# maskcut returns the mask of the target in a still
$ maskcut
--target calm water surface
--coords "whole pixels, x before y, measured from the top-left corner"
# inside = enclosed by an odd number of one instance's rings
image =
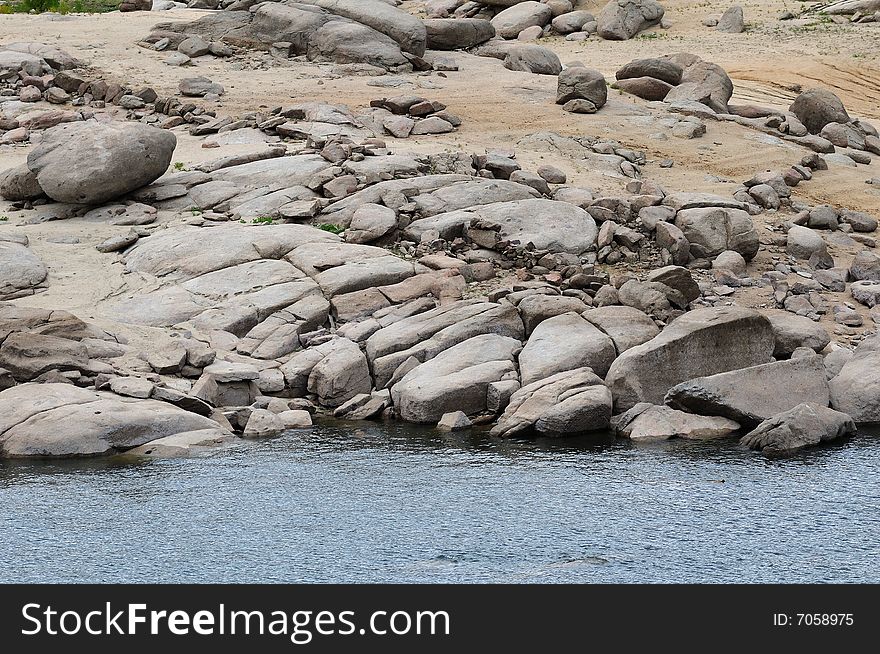
[[[603,438],[500,442],[479,434],[447,435],[406,425],[326,425],[189,459],[146,461],[0,462],[0,582],[880,582],[880,436],[864,434],[843,443],[774,462],[740,448],[735,440],[710,443],[676,441],[644,447]]]

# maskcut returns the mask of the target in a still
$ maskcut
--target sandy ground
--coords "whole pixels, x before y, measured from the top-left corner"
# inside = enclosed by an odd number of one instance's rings
[[[737,184],[762,170],[786,168],[800,160],[807,150],[731,123],[709,122],[706,136],[692,140],[651,138],[660,128],[655,122],[670,115],[647,107],[641,100],[611,90],[607,106],[595,115],[570,115],[554,104],[556,78],[507,71],[498,60],[451,52],[461,71],[401,76],[398,89],[373,86],[389,77],[341,77],[332,73],[333,66],[275,60],[268,70],[252,69],[253,55],[228,60],[203,56],[195,66],[179,68],[162,63],[166,55],[135,45],[159,21],[191,21],[208,12],[180,10],[170,12],[116,13],[90,16],[14,15],[0,17],[0,42],[25,40],[46,42],[66,49],[111,80],[152,87],[162,96],[174,93],[181,78],[202,74],[224,85],[226,93],[215,108],[223,115],[311,100],[344,103],[355,109],[366,107],[371,99],[413,92],[444,103],[464,121],[455,134],[391,141],[394,150],[426,152],[448,150],[477,152],[496,147],[514,148],[524,169],[550,162],[566,171],[571,185],[589,186],[599,193],[617,194],[625,181],[608,177],[558,153],[532,150],[518,144],[522,138],[541,131],[615,139],[648,155],[643,175],[677,190],[707,191],[728,195]],[[786,108],[801,89],[822,85],[837,92],[852,115],[880,123],[880,24],[840,25],[812,20],[780,21],[776,18],[783,9],[799,10],[801,3],[782,0],[742,1],[749,29],[744,34],[723,34],[702,25],[704,17],[720,14],[729,3],[686,0],[665,0],[669,29],[656,28],[628,42],[592,40],[577,44],[556,36],[538,42],[554,50],[563,62],[579,60],[613,78],[616,69],[636,58],[686,51],[725,67],[736,86],[732,104],[751,103]],[[51,268],[50,289],[21,303],[72,309],[86,317],[123,286],[122,267],[114,258],[87,248],[49,242],[64,236],[97,243],[108,236],[129,229],[75,220],[24,227],[34,249]],[[851,168],[835,166],[796,188],[793,197],[811,204],[827,203],[880,215],[880,185],[866,185],[866,179],[880,176],[876,159],[874,165]],[[201,149],[201,142],[178,127],[179,146],[174,160],[189,164],[253,146]],[[0,170],[23,161],[29,147],[0,146]],[[758,305],[769,300],[768,290],[737,293],[738,303]],[[763,252],[750,268],[756,274],[772,268],[771,252]],[[757,218],[764,241],[763,223],[780,224],[784,217],[768,213]],[[851,248],[829,248],[841,265],[852,256]],[[404,7],[417,14],[423,2],[405,2]],[[598,9],[605,2],[581,2],[579,8]],[[665,158],[676,162],[671,169],[657,165]],[[13,226],[20,216],[7,212]]]

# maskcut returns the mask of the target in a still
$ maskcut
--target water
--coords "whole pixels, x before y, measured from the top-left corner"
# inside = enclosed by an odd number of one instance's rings
[[[480,434],[450,435],[403,425],[331,425],[214,452],[198,458],[133,463],[117,460],[0,463],[0,582],[880,582],[880,436],[865,435],[784,460],[771,461],[740,448],[735,440],[710,443],[675,441],[645,447],[603,438],[500,442]]]

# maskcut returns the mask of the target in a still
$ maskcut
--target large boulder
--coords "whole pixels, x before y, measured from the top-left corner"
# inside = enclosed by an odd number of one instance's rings
[[[684,101],[698,102],[707,106],[715,112],[728,113],[729,109],[728,103],[733,93],[733,83],[725,70],[716,64],[702,60],[694,55],[686,53],[677,53],[663,58],[682,67],[683,71],[680,82],[669,92],[665,99],[669,103]]]
[[[745,30],[744,13],[742,7],[738,5],[735,5],[730,7],[723,13],[716,26],[716,30],[725,33],[741,33]]]
[[[871,424],[880,423],[880,338],[875,337],[864,341],[856,348],[851,359],[845,364],[837,375],[830,380],[831,407],[850,416],[858,424]]]
[[[660,330],[651,318],[645,313],[633,307],[611,305],[588,310],[583,313],[583,317],[608,335],[611,339],[617,351],[618,355],[636,346],[649,341],[659,334]]]
[[[476,336],[484,334],[494,334],[522,340],[524,333],[522,321],[515,307],[507,302],[499,304],[472,299],[449,303],[435,309],[404,318],[377,331],[366,340],[366,353],[372,369],[377,388],[384,388],[392,378],[396,370],[411,357],[420,362],[428,361],[450,347]]]
[[[748,261],[757,254],[759,247],[758,234],[750,215],[745,210],[720,207],[697,208],[678,210],[674,223],[682,232],[690,245],[690,253],[697,258],[712,258],[724,251],[731,250],[738,252]]]
[[[684,70],[682,66],[675,62],[665,58],[645,58],[631,61],[616,72],[615,76],[617,80],[633,79],[647,77],[663,81],[673,86],[677,85],[681,82]]]
[[[608,428],[612,411],[612,393],[588,367],[562,372],[525,386],[513,394],[507,407],[496,425],[490,432],[493,436],[509,437],[535,433],[546,436],[571,435]]]
[[[452,50],[469,48],[480,44],[494,37],[496,33],[494,27],[490,21],[482,19],[475,19],[461,18],[459,19],[426,19],[424,23],[427,33],[427,48],[434,50]]]
[[[626,40],[631,38],[642,31],[660,23],[664,13],[662,5],[654,0],[610,0],[596,17],[598,23],[597,32],[600,37],[609,40]]]
[[[318,6],[332,13],[355,21],[389,37],[399,44],[401,50],[419,57],[425,54],[427,34],[425,26],[420,19],[382,0],[297,0],[301,3]]]
[[[844,436],[855,433],[856,427],[851,417],[838,411],[819,405],[804,403],[796,406],[789,410],[776,415],[759,424],[756,428],[741,439],[741,443],[768,456],[783,455],[824,442],[835,440]]]
[[[819,353],[830,343],[831,338],[825,328],[804,316],[799,316],[786,311],[777,311],[765,314],[772,326],[775,337],[774,357],[780,358],[789,357],[797,348],[808,347]]]
[[[806,402],[829,406],[829,390],[823,359],[819,354],[789,360],[773,362],[705,377],[696,378],[673,387],[665,397],[666,405],[704,415],[717,415],[730,418],[742,424],[759,422]]]
[[[344,64],[349,63],[365,63],[388,69],[395,69],[409,64],[409,60],[404,55],[399,44],[390,37],[360,23],[339,21],[331,21],[319,27],[309,39],[307,54],[309,59],[315,61],[331,61]]]
[[[36,176],[24,163],[22,165],[12,168],[0,173],[0,197],[10,201],[32,200],[40,197],[44,195]]]
[[[519,357],[522,384],[525,386],[563,371],[589,367],[599,376],[604,377],[617,354],[611,338],[577,313],[571,312],[546,319],[535,328]]]
[[[838,123],[845,124],[849,122],[850,118],[840,98],[828,89],[814,88],[803,92],[797,96],[789,109],[812,134],[819,134],[828,123]]]
[[[19,382],[31,381],[40,375],[51,370],[66,371],[85,371],[88,365],[89,357],[86,346],[79,342],[47,334],[20,331],[8,335],[0,346],[0,366],[11,372],[12,376]]]
[[[442,352],[432,359],[415,367],[391,388],[391,396],[397,412],[404,421],[419,423],[436,423],[444,414],[455,411],[461,411],[469,415],[485,412],[488,385],[516,372],[515,358],[522,346],[518,339],[492,334],[484,334],[464,341]]]
[[[593,103],[597,109],[605,105],[607,98],[607,87],[605,78],[599,71],[579,66],[566,68],[559,74],[556,100],[557,104],[564,104],[574,99],[585,99]]]
[[[42,261],[25,245],[19,242],[6,241],[0,231],[0,300],[7,300],[32,294],[39,288],[45,287],[48,270]]]
[[[662,404],[667,391],[674,386],[694,378],[767,363],[771,358],[775,342],[773,331],[769,321],[757,311],[735,306],[693,310],[676,319],[654,339],[628,350],[614,361],[605,379],[614,396],[615,409],[625,411],[639,402]]]
[[[636,442],[654,442],[667,440],[673,438],[681,438],[689,440],[708,440],[725,437],[739,430],[740,424],[727,418],[713,416],[709,417],[696,415],[673,409],[666,406],[659,406],[648,403],[639,403],[613,421],[616,434]]]
[[[562,70],[562,65],[558,56],[551,50],[538,45],[525,44],[521,45],[515,45],[509,48],[504,59],[504,67],[510,70],[535,74],[548,75],[558,75]]]
[[[545,4],[531,0],[527,0],[516,4],[498,13],[491,21],[497,35],[506,39],[516,38],[522,31],[529,27],[536,26],[542,27],[548,24],[553,17],[551,8]]]
[[[101,123],[87,121],[60,125],[46,131],[38,146],[31,151],[27,159],[28,168],[36,174],[39,185],[50,198],[60,202],[91,205],[103,203],[122,196],[154,181],[168,169],[176,144],[176,136],[169,131],[138,123]]]
[[[96,456],[128,450],[161,438],[198,430],[217,429],[218,424],[212,420],[158,400],[126,398],[111,394],[84,389],[67,384],[50,383],[46,384],[23,384],[0,392],[0,458]]]

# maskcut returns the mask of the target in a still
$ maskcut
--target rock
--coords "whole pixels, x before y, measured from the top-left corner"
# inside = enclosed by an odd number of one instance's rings
[[[863,212],[844,209],[840,214],[840,219],[842,223],[851,225],[854,232],[869,233],[876,231],[878,227],[878,222],[876,218]],[[2,182],[0,182],[0,187],[2,187]]]
[[[575,67],[559,72],[556,103],[563,104],[576,99],[583,99],[589,101],[599,110],[607,101],[607,88],[604,76],[598,71],[582,67]]]
[[[199,77],[185,78],[180,81],[178,87],[181,94],[187,97],[203,97],[208,94],[224,95],[225,91],[224,87],[203,76],[197,76]]]
[[[647,314],[637,309],[627,306],[605,306],[583,312],[583,317],[608,335],[614,344],[618,355],[631,348],[651,340],[659,334],[660,330]]]
[[[638,78],[630,78],[619,80],[614,84],[614,87],[624,92],[649,101],[661,101],[665,99],[673,87],[669,84],[660,80],[649,77],[640,77]],[[705,124],[702,129],[705,131]]]
[[[484,334],[460,342],[413,369],[391,388],[391,395],[395,408],[404,421],[419,423],[436,423],[444,414],[454,411],[461,411],[469,415],[486,412],[487,384],[498,381],[516,370],[515,356],[522,346],[518,339],[492,334]]]
[[[732,420],[721,417],[706,417],[687,413],[663,406],[640,403],[616,419],[615,431],[618,435],[636,442],[654,442],[663,441],[673,438],[681,438],[691,440],[709,440],[726,437],[739,430],[740,425]]]
[[[789,109],[807,128],[811,134],[819,134],[828,123],[847,123],[851,120],[842,102],[834,93],[825,89],[816,88],[802,92],[794,101]]]
[[[774,188],[766,184],[759,184],[752,187],[748,190],[749,195],[756,201],[758,205],[766,209],[770,209],[775,210],[780,208],[780,198]]]
[[[639,402],[661,403],[667,391],[674,386],[694,378],[767,363],[774,349],[775,338],[769,321],[756,311],[735,306],[693,310],[676,319],[654,339],[628,350],[614,361],[605,379],[614,396],[615,409],[627,410]]]
[[[381,205],[371,204],[364,204],[355,211],[350,225],[345,234],[346,241],[353,243],[368,243],[385,235],[397,227],[397,216],[395,211]]]
[[[522,387],[518,380],[504,380],[490,383],[487,388],[487,410],[494,413],[498,413],[504,410],[509,403],[511,396]]]
[[[61,125],[47,130],[39,144],[28,154],[27,167],[36,174],[39,185],[49,197],[59,202],[94,205],[103,203],[126,194],[150,183],[162,175],[168,168],[176,145],[176,137],[169,131],[137,123],[117,123],[103,124],[87,121]]]
[[[544,27],[552,20],[552,10],[544,3],[528,0],[516,4],[498,13],[491,21],[497,35],[506,39],[514,39],[525,29],[532,26]]]
[[[427,32],[427,48],[433,50],[454,50],[471,48],[487,41],[496,35],[496,30],[491,22],[483,19],[457,18],[455,19],[428,19],[423,21]]]
[[[858,281],[863,280],[880,281],[880,256],[872,253],[866,250],[861,250],[853,259],[849,269],[849,274],[852,279]]]
[[[789,312],[773,312],[765,314],[771,324],[775,336],[774,357],[789,357],[797,348],[806,347],[820,353],[830,342],[830,336],[825,328],[806,317],[793,314]]]
[[[664,7],[654,0],[610,0],[596,17],[598,24],[597,33],[601,38],[609,40],[626,40],[631,38],[642,31],[660,23],[664,13]]]
[[[456,131],[453,125],[439,117],[435,116],[418,121],[411,130],[411,136],[421,135],[440,134]]]
[[[809,228],[796,225],[790,228],[787,235],[786,246],[786,251],[791,255],[799,259],[804,259],[809,260],[815,253],[824,254],[826,251],[826,246],[824,241],[821,236]]]
[[[0,346],[0,367],[7,369],[18,382],[30,381],[51,370],[66,371],[70,370],[85,371],[88,366],[89,357],[86,347],[79,342],[51,335],[20,331],[8,335]]]
[[[743,11],[742,7],[735,5],[726,10],[722,15],[717,24],[716,29],[718,31],[728,33],[741,33],[745,31],[745,25]]]
[[[571,312],[583,312],[587,306],[580,299],[573,297],[550,295],[536,293],[525,297],[517,304],[517,308],[523,321],[526,335],[531,334],[538,325],[548,318]]]
[[[154,384],[146,379],[134,377],[118,377],[110,381],[110,390],[119,395],[144,399],[148,398],[152,395],[154,388]]]
[[[696,258],[712,258],[724,251],[731,250],[738,252],[747,260],[751,260],[757,253],[759,248],[758,233],[748,212],[738,209],[714,207],[681,209],[677,214],[674,222],[689,244],[690,254]]]
[[[462,300],[402,319],[379,330],[367,339],[366,352],[372,368],[377,388],[384,388],[400,365],[413,356],[419,361],[427,361],[453,346],[481,334],[495,334],[521,340],[524,336],[522,322],[516,309],[510,304],[503,305],[475,300]]]
[[[678,85],[681,81],[684,70],[682,66],[668,59],[660,58],[647,58],[631,61],[616,72],[616,80],[635,79],[646,77],[662,81],[672,86]]]
[[[533,331],[519,357],[520,371],[523,385],[525,386],[563,371],[589,367],[600,376],[604,377],[616,356],[616,350],[610,337],[576,313],[571,312],[549,318],[540,323]]]
[[[68,384],[49,383],[45,384],[25,384],[0,392],[0,458],[90,456],[120,452],[169,436],[193,431],[218,428],[216,422],[160,401],[129,398],[78,388]]]
[[[671,256],[672,263],[676,265],[682,265],[687,264],[690,258],[690,244],[681,229],[673,224],[660,221],[656,223],[656,240],[657,246],[667,251]]]
[[[274,437],[284,432],[287,428],[283,419],[279,416],[265,409],[254,409],[251,413],[248,419],[242,436],[249,439]]]
[[[712,262],[712,268],[715,270],[727,270],[740,277],[745,276],[747,271],[747,265],[745,260],[740,253],[730,250],[720,253]]]
[[[199,36],[195,35],[187,38],[180,42],[177,48],[178,51],[191,58],[199,57],[208,54],[210,51],[210,44]]]
[[[381,33],[398,44],[402,51],[422,58],[425,54],[427,35],[422,20],[382,0],[308,0],[307,4],[315,5]]]
[[[97,251],[104,253],[110,253],[124,250],[136,243],[139,238],[138,234],[131,230],[129,233],[108,238],[96,246]]]
[[[360,393],[369,393],[372,389],[372,380],[366,358],[358,345],[347,339],[338,338],[320,346],[323,356],[315,365],[309,374],[307,388],[310,393],[316,394],[321,405],[333,408],[340,405]]]
[[[368,64],[389,70],[409,65],[409,61],[401,50],[400,44],[393,39],[366,25],[336,21],[330,21],[318,28],[308,41],[307,56],[311,61],[332,61],[343,64]],[[384,2],[371,2],[369,6],[384,5]],[[257,12],[257,16],[263,10],[262,6]]]
[[[770,418],[759,424],[756,428],[741,439],[741,444],[760,451],[767,456],[783,455],[824,442],[831,441],[856,432],[856,428],[852,418],[844,413],[818,405],[804,403]]]
[[[156,343],[153,348],[143,353],[142,357],[156,373],[166,375],[179,373],[187,361],[188,353],[184,345],[178,339],[170,340]],[[246,379],[256,379],[258,375],[255,370],[249,368],[247,377],[231,374],[228,370],[240,367],[230,363],[217,363],[214,367],[208,366],[205,371],[215,376],[216,380],[221,382],[230,381],[240,381]]]
[[[873,307],[880,303],[880,282],[874,281],[867,280],[863,281],[856,281],[851,284],[851,292],[853,299],[862,304],[869,307]]]
[[[814,354],[812,356],[769,363],[690,380],[671,388],[665,398],[666,405],[704,415],[720,415],[737,421],[742,424],[759,422],[804,402],[829,406],[829,390],[822,357]]]
[[[562,70],[562,65],[557,55],[549,49],[535,45],[525,44],[511,47],[508,51],[504,60],[504,67],[510,70],[545,75],[558,75]]]
[[[219,426],[215,428],[181,433],[155,440],[127,451],[127,455],[143,456],[155,458],[165,458],[190,456],[230,443],[235,440],[233,434]]]
[[[458,431],[470,428],[472,424],[469,418],[461,411],[455,411],[443,415],[437,424],[437,428],[443,431]]]
[[[511,396],[510,402],[496,425],[489,433],[494,436],[511,437],[535,433],[546,436],[570,435],[607,428],[610,422],[612,406],[612,398],[609,390],[589,368],[560,372],[553,376],[525,386]]]
[[[733,84],[725,70],[716,64],[702,60],[685,52],[673,55],[667,55],[665,58],[682,66],[683,70],[681,82],[672,89],[666,97],[666,101],[685,113],[701,117],[714,117],[712,112],[719,113],[729,113],[728,103],[733,93]],[[700,105],[706,105],[711,111],[707,112],[700,109]],[[700,103],[695,105],[687,103]]]
[[[536,173],[549,184],[565,184],[567,180],[565,173],[556,167],[548,165],[542,165],[537,168]]]
[[[597,107],[590,101],[582,99],[575,99],[567,102],[563,105],[563,110],[570,113],[587,114],[596,113]]]
[[[647,279],[648,282],[658,282],[670,287],[680,292],[688,303],[692,302],[701,296],[700,289],[690,272],[685,268],[673,265],[663,267],[655,270],[648,274]]]
[[[830,380],[831,407],[848,415],[858,424],[871,424],[880,423],[880,368],[880,341],[875,337],[864,341],[856,348],[850,361],[845,364],[837,375]]]
[[[39,289],[44,288],[47,284],[48,271],[45,265],[27,246],[17,242],[6,241],[0,232],[0,300],[7,300],[33,294]]]
[[[587,11],[580,10],[573,11],[556,16],[551,22],[552,27],[557,33],[565,35],[581,31],[585,25],[595,20],[593,14]]]

